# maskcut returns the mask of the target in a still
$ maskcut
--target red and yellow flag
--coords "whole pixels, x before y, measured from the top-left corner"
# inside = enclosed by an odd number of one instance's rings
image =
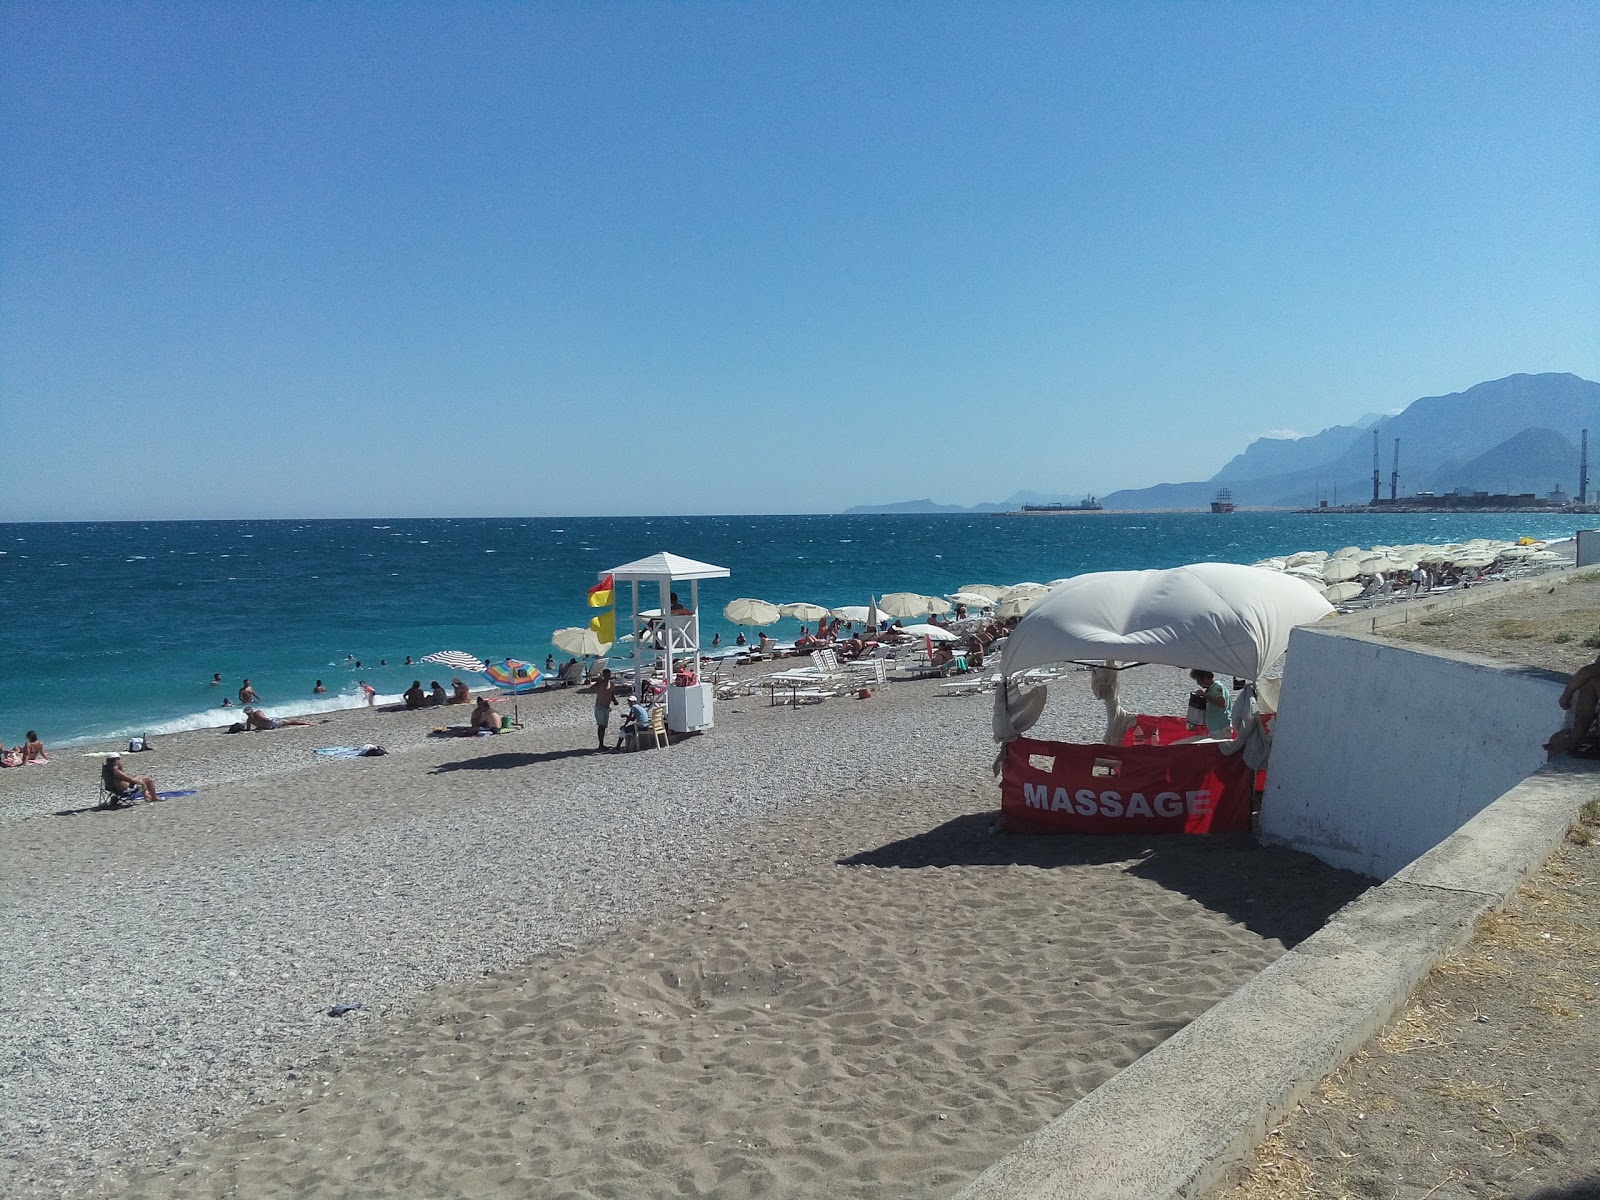
[[[609,610],[596,615],[591,619],[589,626],[601,643],[607,644],[616,642],[615,615],[613,610]]]
[[[613,575],[607,574],[603,579],[588,591],[588,603],[590,607],[601,608],[608,607],[613,603],[614,589]]]

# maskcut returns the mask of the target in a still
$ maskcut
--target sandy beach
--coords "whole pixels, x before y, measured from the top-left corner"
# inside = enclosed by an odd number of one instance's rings
[[[324,724],[254,735],[176,735],[131,765],[195,796],[118,813],[93,813],[95,758],[61,756],[53,766],[4,773],[0,1056],[6,1148],[0,1186],[10,1195],[937,1195],[947,1193],[1088,1090],[1214,1003],[1358,892],[1365,882],[1244,839],[1034,839],[993,836],[987,696],[949,697],[932,680],[792,711],[752,698],[721,705],[717,730],[655,753],[594,755],[588,697],[564,692],[520,701],[525,729],[488,740],[428,737],[449,711],[340,713]],[[1042,733],[1093,739],[1104,719],[1082,677],[1058,681]],[[1177,671],[1148,669],[1128,680],[1127,703],[1172,712],[1187,682]],[[381,742],[386,758],[322,762],[313,747]]]

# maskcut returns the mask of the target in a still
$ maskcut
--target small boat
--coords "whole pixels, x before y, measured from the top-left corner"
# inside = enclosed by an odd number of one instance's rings
[[[1210,505],[1210,511],[1215,514],[1230,513],[1235,512],[1235,506],[1230,489],[1224,487],[1219,490]]]

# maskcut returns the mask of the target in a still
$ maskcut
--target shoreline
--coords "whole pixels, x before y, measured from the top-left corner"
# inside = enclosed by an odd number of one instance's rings
[[[130,718],[108,732],[46,736],[46,746],[58,747],[66,754],[80,754],[90,747],[102,746],[119,750],[128,739],[149,736],[166,740],[185,732],[223,730],[243,714],[239,707],[206,707],[163,718]],[[259,706],[270,717],[321,717],[368,707],[360,694],[342,690],[332,691],[321,698],[313,696],[264,703]],[[1573,556],[1576,543],[1573,538],[1553,538],[1546,542],[1548,547]],[[1002,516],[1017,515],[1052,517],[1056,515],[1097,515],[1087,510],[1068,509],[1063,512],[1030,512],[1026,514],[989,514]],[[324,675],[350,670],[340,664],[326,664],[306,671],[307,677],[313,677],[320,669]],[[394,706],[403,701],[399,693],[380,693],[377,707]],[[435,670],[431,664],[391,667],[383,664],[373,670]],[[474,686],[474,692],[498,693],[498,688]],[[1153,514],[1182,510],[1149,510]],[[35,720],[29,724],[42,729],[46,727]],[[1442,546],[1449,542],[1425,542]],[[1342,508],[1335,515],[1347,515]],[[727,650],[731,646],[723,645],[719,650]],[[21,739],[21,729],[15,737]],[[1319,510],[1305,510],[1313,514]]]

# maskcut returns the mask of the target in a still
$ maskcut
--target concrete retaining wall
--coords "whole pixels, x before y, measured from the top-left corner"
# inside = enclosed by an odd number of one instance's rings
[[[1380,638],[1316,627],[1295,630],[1291,638],[1261,823],[1262,838],[1311,854],[1332,865],[1385,879],[1444,840],[1544,763],[1542,744],[1560,723],[1556,701],[1565,683],[1564,675],[1486,659],[1413,650]]]

